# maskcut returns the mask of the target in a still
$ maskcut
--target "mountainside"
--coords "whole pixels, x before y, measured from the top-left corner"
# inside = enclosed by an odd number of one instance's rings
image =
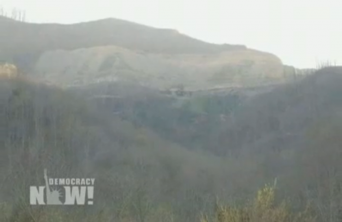
[[[155,88],[171,88],[183,85],[187,88],[199,89],[234,86],[245,86],[265,83],[268,81],[278,81],[283,79],[283,68],[280,60],[275,57],[268,54],[247,49],[230,51],[212,54],[175,54],[177,55],[136,52],[126,49],[113,46],[108,46],[67,51],[59,50],[43,53],[36,64],[34,71],[37,77],[56,83],[66,85],[79,85],[105,81],[128,81]]]
[[[118,80],[131,81],[145,85],[171,88],[180,84],[190,88],[208,88],[246,84],[259,84],[260,82],[277,81],[284,79],[284,70],[281,60],[274,55],[267,53],[249,49],[241,45],[220,45],[207,43],[181,34],[174,30],[159,29],[117,19],[107,19],[70,25],[52,24],[34,24],[20,22],[0,17],[0,30],[7,30],[0,33],[0,60],[12,63],[16,65],[27,73],[36,73],[45,80],[65,85],[86,84],[99,81]]]
[[[179,33],[175,30],[154,28],[139,24],[118,19],[105,19],[96,21],[86,22],[68,25],[60,24],[45,24],[25,23],[12,20],[6,18],[0,17],[0,29],[7,32],[1,32],[1,39],[7,42],[6,47],[8,49],[18,48],[23,51],[29,47],[34,50],[40,51],[44,51],[56,49],[73,49],[90,47],[108,45],[114,45],[123,47],[134,50],[140,50],[159,53],[212,53],[238,49],[244,49],[247,47],[240,45],[219,45],[207,43],[187,36]]]
[[[319,70],[298,70],[294,67],[284,66],[278,56],[237,45],[218,45],[206,43],[183,35],[173,30],[158,29],[116,19],[108,19],[71,25],[22,23],[0,16],[0,222],[109,222],[233,222],[342,222],[342,138],[342,67],[326,67]],[[29,188],[44,183],[44,169],[49,170],[49,178],[95,178],[94,194],[92,206],[62,207],[31,206]],[[64,203],[68,193],[62,186],[53,186],[52,192]],[[258,189],[256,198],[250,199]],[[46,201],[49,196],[46,189]]]
[[[78,222],[83,221],[108,221],[106,218],[116,221],[140,221],[142,217],[146,221],[156,222],[165,221],[196,221],[200,211],[210,212],[217,195],[224,196],[232,195],[234,191],[226,193],[226,186],[232,187],[236,184],[243,184],[243,180],[237,179],[233,181],[229,178],[234,175],[225,159],[217,156],[187,150],[176,143],[161,138],[145,126],[138,126],[111,113],[93,103],[87,103],[84,97],[60,89],[15,78],[11,79],[0,78],[0,102],[2,110],[0,114],[0,125],[4,128],[0,132],[0,222],[17,221],[45,221],[49,217],[53,222],[58,212],[62,221]],[[72,209],[68,213],[62,208],[56,209],[55,215],[49,215],[49,208],[36,208],[27,205],[28,195],[26,184],[42,184],[41,171],[47,167],[53,176],[60,177],[96,177],[96,204],[89,208],[79,208],[80,216]],[[239,190],[238,186],[233,190]]]
[[[306,140],[306,132],[320,121],[324,121],[328,117],[334,117],[342,108],[342,67],[332,67],[323,69],[297,82],[271,87],[264,87],[264,92],[250,97],[245,88],[241,91],[236,90],[226,93],[193,92],[187,96],[167,96],[144,88],[140,88],[129,85],[102,83],[87,87],[72,89],[81,95],[86,96],[89,101],[94,101],[97,107],[102,107],[112,112],[114,116],[123,118],[142,126],[148,127],[161,136],[190,149],[207,149],[211,152],[225,154],[233,150],[264,150],[268,151],[274,149],[286,152],[290,149],[296,149],[301,146],[299,139]]]
[[[26,66],[25,60],[31,60],[27,56],[34,56],[36,60],[40,53],[51,50],[60,49],[72,50],[74,49],[100,46],[113,45],[122,47],[133,50],[161,53],[173,54],[184,53],[212,53],[230,50],[247,48],[245,46],[235,45],[220,45],[210,44],[181,34],[174,30],[163,29],[159,29],[117,19],[106,19],[95,21],[68,25],[56,24],[42,24],[26,23],[17,21],[0,16],[0,30],[7,30],[0,32],[0,59],[12,59],[16,62]]]
[[[260,186],[276,179],[278,196],[275,200],[271,189],[271,198],[264,192],[259,192],[257,200],[269,202],[284,199],[290,202],[288,210],[294,213],[300,212],[312,203],[309,213],[318,220],[279,220],[285,222],[302,221],[319,222],[329,218],[334,222],[340,222],[340,208],[342,177],[341,151],[342,67],[334,67],[323,69],[300,81],[286,84],[263,94],[247,99],[232,95],[195,95],[182,101],[161,94],[152,89],[108,82],[81,88],[60,89],[15,78],[3,78],[0,82],[0,126],[4,127],[0,132],[0,205],[1,221],[34,221],[45,222],[47,218],[63,218],[58,221],[125,221],[178,222],[198,221],[201,214],[213,215],[217,198],[231,206],[249,205],[251,194]],[[53,211],[46,207],[38,208],[28,206],[28,185],[33,184],[42,184],[42,170],[45,166],[57,177],[96,177],[96,204],[90,208],[79,208],[80,211],[59,208]],[[267,204],[271,211],[261,209],[261,219],[251,221],[258,222],[282,213]],[[266,221],[280,221],[272,218]],[[102,93],[108,96],[96,96]]]

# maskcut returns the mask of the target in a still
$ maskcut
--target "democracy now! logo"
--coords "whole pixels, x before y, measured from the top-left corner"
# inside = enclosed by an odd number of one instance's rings
[[[48,178],[46,169],[44,169],[44,174],[45,186],[30,186],[30,204],[33,205],[93,205],[94,193],[94,186],[95,178]],[[51,187],[55,187],[54,189]]]

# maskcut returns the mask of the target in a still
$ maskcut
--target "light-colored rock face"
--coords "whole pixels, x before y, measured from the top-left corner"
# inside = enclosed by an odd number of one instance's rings
[[[22,23],[0,17],[0,28],[7,31],[1,33],[0,52],[0,58],[4,60],[16,61],[18,66],[26,72],[41,77],[34,80],[42,80],[51,84],[76,85],[95,83],[101,81],[128,81],[156,88],[167,89],[181,86],[187,89],[194,89],[223,88],[233,86],[244,86],[255,85],[283,79],[283,67],[280,60],[273,55],[248,49],[246,46],[225,44],[219,45],[204,42],[180,33],[174,30],[154,28],[118,19],[107,19],[70,25],[52,24],[40,24]],[[35,34],[39,28],[39,35]]]
[[[190,89],[202,89],[209,88],[259,84],[262,82],[283,80],[283,66],[281,62],[277,57],[270,54],[251,50],[236,50],[213,54],[182,54],[174,55],[137,52],[114,46],[107,46],[69,51],[60,50],[47,52],[42,55],[36,64],[34,73],[41,78],[61,84],[66,85],[73,85],[88,84],[101,81],[131,81],[155,88],[171,88],[177,86],[182,85]]]
[[[4,63],[6,64],[0,64],[0,77],[11,78],[16,77],[18,75],[18,71],[16,66],[12,64]]]

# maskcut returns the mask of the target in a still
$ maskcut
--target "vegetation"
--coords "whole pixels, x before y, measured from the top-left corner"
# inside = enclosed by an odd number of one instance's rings
[[[319,70],[311,75],[312,69],[301,73],[293,67],[283,67],[277,56],[252,50],[240,45],[216,45],[196,40],[172,30],[156,29],[116,19],[109,19],[73,25],[43,24],[25,23],[25,12],[14,10],[10,19],[0,8],[0,31],[0,36],[0,222],[94,222],[193,222],[342,222],[342,138],[342,69],[327,62],[319,65]],[[43,169],[47,169],[52,177],[90,177],[96,179],[93,206],[29,206],[29,186],[44,184]],[[73,81],[92,83],[64,89],[42,83],[44,78],[57,84]],[[60,50],[77,50],[75,60],[67,58],[61,66],[58,60],[71,54]],[[261,86],[263,93],[249,86],[270,84],[284,82],[268,90]],[[225,87],[224,83],[238,90],[195,90]],[[26,72],[37,70],[37,75],[22,75]],[[154,89],[140,86],[144,83],[150,83]],[[296,80],[286,83],[281,80]],[[103,79],[113,81],[96,82]],[[275,183],[267,186],[275,178]]]
[[[96,196],[99,200],[99,204],[88,213],[94,215],[103,211],[109,210],[110,216],[118,220],[123,217],[132,217],[136,220],[148,220],[140,217],[149,218],[149,221],[159,221],[159,217],[169,217],[165,213],[169,214],[181,221],[194,220],[197,216],[197,211],[204,210],[207,204],[214,201],[214,189],[219,193],[224,186],[213,188],[209,181],[214,178],[219,181],[228,169],[218,157],[189,152],[175,144],[160,139],[152,132],[145,128],[135,126],[126,121],[116,117],[112,118],[106,111],[97,110],[95,106],[86,104],[78,95],[72,96],[68,93],[57,89],[19,79],[7,79],[1,81],[1,103],[5,109],[1,117],[1,124],[5,129],[1,134],[1,192],[0,190],[2,206],[10,221],[26,221],[29,216],[34,221],[40,220],[44,221],[45,215],[52,212],[45,212],[44,208],[36,209],[28,206],[27,187],[31,184],[42,184],[41,170],[46,167],[51,170],[54,176],[83,175],[90,175],[101,181],[97,186]],[[82,211],[83,217],[90,217]],[[215,176],[210,172],[218,171]],[[66,216],[60,216],[65,220]],[[113,207],[108,209],[108,205]]]
[[[286,84],[272,91],[250,98],[239,94],[215,95],[194,95],[183,98],[166,96],[154,91],[136,87],[131,91],[124,87],[75,88],[73,92],[18,78],[1,78],[0,83],[0,124],[3,128],[0,132],[0,221],[21,222],[36,221],[140,221],[156,222],[163,221],[243,222],[247,221],[292,222],[340,221],[342,197],[341,139],[342,125],[340,112],[342,108],[342,70],[336,67],[322,69],[299,82]],[[93,177],[97,180],[95,206],[73,207],[60,207],[28,206],[28,186],[43,184],[42,171],[45,167],[56,177]],[[256,191],[277,177],[277,187],[267,186],[259,191],[255,200],[250,201]],[[90,97],[102,93],[105,88],[107,94],[115,97]]]
[[[316,217],[312,215],[308,206],[303,212],[293,213],[289,210],[286,202],[282,202],[279,204],[275,204],[275,195],[276,187],[267,185],[259,190],[256,197],[254,201],[248,205],[244,207],[234,207],[217,205],[213,220],[208,219],[206,216],[202,217],[201,222],[263,222],[298,222],[312,222],[316,221]]]

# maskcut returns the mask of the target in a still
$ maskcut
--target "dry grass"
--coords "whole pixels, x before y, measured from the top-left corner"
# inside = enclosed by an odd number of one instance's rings
[[[218,205],[213,219],[211,219],[207,216],[202,216],[201,222],[315,222],[316,218],[310,213],[310,209],[309,207],[302,212],[296,213],[291,212],[288,208],[286,202],[284,201],[279,204],[276,203],[275,198],[275,186],[266,185],[265,187],[259,190],[256,196],[254,201],[250,204],[244,207],[235,207]]]

